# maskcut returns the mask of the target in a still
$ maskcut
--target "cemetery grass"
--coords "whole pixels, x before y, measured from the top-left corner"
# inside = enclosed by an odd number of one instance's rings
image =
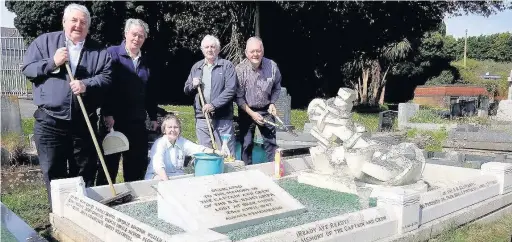
[[[483,241],[490,242],[501,242],[510,241],[512,234],[512,215],[507,215],[493,222],[489,223],[475,224],[475,223],[466,225],[460,228],[446,231],[442,233],[435,238],[429,240],[429,242],[479,242]]]

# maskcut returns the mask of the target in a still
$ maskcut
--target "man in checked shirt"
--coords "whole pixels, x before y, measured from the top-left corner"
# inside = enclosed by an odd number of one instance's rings
[[[235,67],[238,79],[238,84],[236,102],[239,108],[239,138],[241,145],[241,157],[247,166],[252,164],[252,156],[254,133],[257,124],[263,139],[263,147],[266,152],[267,161],[273,161],[277,146],[276,141],[276,128],[264,122],[264,119],[275,123],[274,116],[276,113],[275,103],[279,96],[281,88],[281,75],[277,65],[274,61],[263,57],[264,49],[261,39],[257,37],[250,37],[247,42],[245,53],[247,58]]]

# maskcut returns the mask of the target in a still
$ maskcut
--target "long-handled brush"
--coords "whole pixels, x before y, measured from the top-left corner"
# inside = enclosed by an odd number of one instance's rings
[[[101,163],[107,179],[112,193],[112,197],[101,200],[100,203],[104,204],[108,206],[112,206],[128,202],[132,200],[133,196],[130,191],[120,192],[122,193],[116,193],[116,190],[115,190],[104,160],[104,158],[102,154],[95,135],[94,131],[92,127],[85,108],[81,97],[78,93],[76,96],[80,107],[87,125]],[[71,81],[75,80],[70,68],[69,63],[66,62],[66,69]]]

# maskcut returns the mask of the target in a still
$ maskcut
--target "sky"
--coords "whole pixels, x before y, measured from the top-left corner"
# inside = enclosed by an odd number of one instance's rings
[[[512,10],[508,10],[486,17],[475,15],[467,15],[450,18],[445,18],[447,29],[447,34],[452,35],[456,38],[464,37],[465,33],[465,29],[468,29],[468,36],[475,36],[506,32],[512,32]],[[0,0],[1,19],[0,26],[3,27],[14,27],[13,21],[15,16],[13,13],[8,11],[3,0]]]

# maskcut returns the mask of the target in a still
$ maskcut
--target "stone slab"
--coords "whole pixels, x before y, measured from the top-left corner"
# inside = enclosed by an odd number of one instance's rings
[[[382,208],[371,208],[356,212],[330,218],[275,232],[243,240],[243,242],[289,242],[302,241],[306,242],[315,241],[353,241],[364,242],[375,241],[393,235],[397,233],[397,221],[395,216],[387,210]]]
[[[47,242],[47,240],[43,238],[32,228],[22,219],[8,208],[2,203],[0,201],[1,213],[1,226],[8,230],[13,237],[18,241],[44,242]],[[7,238],[2,238],[5,239]]]
[[[194,231],[201,228],[211,229],[218,232],[224,232],[274,219],[298,214],[305,211],[305,207],[261,171],[253,170],[244,171],[159,182],[158,187],[158,217],[182,228],[186,231]]]
[[[57,179],[51,181],[52,211],[53,213],[59,216],[63,216],[64,212],[64,205],[66,200],[70,194],[78,194],[82,196],[86,196],[87,195],[84,182],[82,177],[73,177],[75,178]]]
[[[483,176],[476,177],[449,187],[437,189],[420,195],[421,220],[421,224],[431,221],[474,204],[495,196],[499,195],[499,184],[496,178],[491,175],[481,175]]]
[[[487,150],[496,151],[505,151],[509,152],[512,151],[512,143],[508,142],[506,143],[502,143],[486,141],[467,141],[463,140],[459,141],[453,140],[446,140],[444,144],[443,143],[443,147],[448,148],[469,149]]]
[[[512,121],[512,100],[503,100],[499,102],[496,118],[496,120],[501,121]]]
[[[2,134],[4,134],[12,132],[18,134],[22,134],[22,129],[20,109],[19,102],[17,96],[13,96],[11,95],[7,96],[5,95],[1,95],[1,130]]]
[[[512,191],[512,164],[507,163],[491,162],[490,162],[483,165],[482,164],[481,170],[482,174],[494,175],[500,184],[500,194],[504,194],[508,193]]]
[[[398,125],[399,129],[406,127],[406,125],[411,117],[413,117],[419,110],[419,104],[409,103],[400,103],[398,107]]]
[[[79,226],[89,232],[102,241],[113,242],[127,241],[142,242],[179,241],[229,241],[228,237],[210,230],[203,229],[199,229],[193,233],[186,233],[171,236],[160,231],[135,219],[86,197],[70,194],[64,206],[64,213],[63,217],[73,221],[79,221]]]
[[[461,142],[471,141],[474,142],[481,142],[504,143],[512,143],[512,134],[501,131],[493,130],[485,130],[487,131],[471,132],[463,132],[455,131],[449,132],[448,139],[457,140]]]
[[[395,187],[387,190],[380,193],[377,199],[377,206],[386,208],[394,212],[397,217],[398,223],[398,232],[403,233],[411,231],[416,229],[419,227],[420,213],[420,205],[419,207],[420,195],[419,197],[420,192]]]

